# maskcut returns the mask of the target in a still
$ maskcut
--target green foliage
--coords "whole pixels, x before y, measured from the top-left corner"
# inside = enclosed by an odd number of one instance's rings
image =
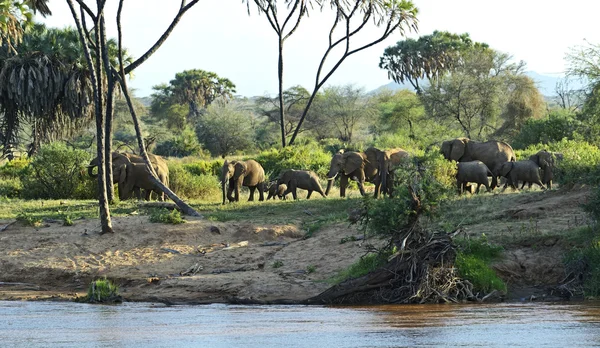
[[[413,157],[411,161],[406,161],[395,171],[394,186],[394,197],[380,200],[372,199],[366,196],[363,200],[363,209],[368,213],[362,222],[366,222],[370,232],[380,235],[391,236],[404,226],[415,213],[410,206],[411,198],[410,186],[415,190],[421,201],[421,209],[426,213],[430,212],[444,200],[454,194],[456,169],[453,163],[445,160],[441,155],[434,152],[430,152],[425,155]]]
[[[331,159],[331,155],[325,152],[322,147],[312,142],[304,145],[298,145],[288,146],[282,149],[274,148],[262,152],[254,159],[262,165],[266,172],[273,173],[274,176],[278,176],[281,171],[285,169],[309,170],[313,171],[321,177],[325,177],[328,171]]]
[[[169,140],[159,143],[153,152],[158,155],[172,157],[177,157],[196,156],[202,154],[202,148],[193,130],[186,126],[180,134]]]
[[[84,151],[70,148],[63,143],[58,142],[43,146],[30,163],[30,171],[28,175],[21,177],[23,185],[23,197],[33,199],[86,198],[93,198],[95,192],[93,188],[94,184],[94,180],[88,180],[85,174],[85,167],[89,161],[89,155]]]
[[[27,226],[37,227],[41,225],[42,221],[42,219],[25,212],[22,212],[17,215],[16,220]]]
[[[310,274],[315,272],[316,270],[316,266],[314,265],[308,265],[306,270],[307,274]]]
[[[0,177],[11,178],[19,178],[28,175],[30,171],[29,165],[31,160],[25,159],[15,159],[11,161],[6,162],[3,166],[0,167]]]
[[[240,151],[246,151],[252,148],[253,144],[252,114],[235,105],[225,104],[214,104],[209,107],[199,120],[196,129],[196,133],[200,141],[209,152],[214,156],[224,157]]]
[[[564,262],[566,267],[566,270],[573,274],[580,275],[583,285],[584,296],[596,298],[600,296],[600,241],[598,241],[597,237],[585,247],[576,249],[574,249],[565,256]]]
[[[487,264],[485,261],[473,255],[458,253],[456,258],[455,265],[459,271],[459,274],[465,279],[470,281],[476,291],[481,291],[485,293],[495,290],[506,291],[506,285]]]
[[[598,187],[593,188],[592,194],[591,194],[589,199],[586,204],[583,205],[584,209],[592,218],[596,223],[600,223],[600,186],[596,186]]]
[[[22,193],[23,186],[21,180],[18,178],[6,178],[0,177],[0,197],[15,198],[20,197]]]
[[[387,263],[387,258],[394,252],[388,251],[377,253],[373,253],[362,256],[357,262],[353,264],[347,269],[341,272],[332,279],[333,284],[337,284],[349,279],[354,279],[363,276]]]
[[[63,217],[63,226],[73,226],[74,223],[70,216],[70,215],[65,214]]]
[[[92,303],[119,302],[122,301],[118,293],[118,286],[109,280],[105,278],[103,279],[98,279],[91,282],[89,286],[87,296],[85,300]]]
[[[282,267],[284,265],[282,261],[278,260],[276,261],[274,261],[272,265],[273,266],[271,267],[276,269]]]
[[[170,210],[162,208],[164,209],[159,209],[151,212],[150,217],[150,221],[154,223],[179,224],[186,222],[182,217],[180,212],[176,209]]]
[[[527,120],[511,144],[514,149],[524,149],[535,144],[546,144],[558,142],[565,138],[569,139],[573,139],[574,134],[579,124],[575,117],[574,113],[564,109],[555,109],[550,112],[547,118],[537,119],[531,119]]]
[[[221,172],[221,169],[225,161],[221,159],[214,159],[212,160],[199,160],[183,164],[183,168],[187,171],[194,175],[212,175],[219,176]]]
[[[184,165],[176,163],[169,163],[169,186],[178,196],[187,198],[200,199],[211,199],[220,193],[220,186],[218,177],[211,174],[204,174],[196,175],[187,169]],[[191,166],[192,171],[198,169],[198,167]]]
[[[495,290],[506,291],[506,285],[489,266],[490,262],[498,257],[503,249],[501,246],[490,244],[487,240],[486,236],[482,234],[481,238],[475,239],[465,239],[457,241],[458,249],[455,265],[461,276],[472,283],[476,291],[481,291],[485,293]]]

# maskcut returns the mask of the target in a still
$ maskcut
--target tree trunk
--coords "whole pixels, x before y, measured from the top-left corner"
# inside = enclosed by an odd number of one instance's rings
[[[114,190],[112,164],[112,133],[114,105],[114,96],[115,84],[114,77],[112,73],[109,59],[104,17],[100,18],[101,23],[100,27],[102,60],[107,78],[107,94],[106,105],[105,128],[105,173],[106,177],[105,181],[108,201],[111,205],[114,201]]]
[[[283,87],[283,41],[280,32],[279,37],[279,47],[278,74],[279,101],[280,125],[282,141],[282,147],[286,146],[285,126],[284,119],[284,110]]]

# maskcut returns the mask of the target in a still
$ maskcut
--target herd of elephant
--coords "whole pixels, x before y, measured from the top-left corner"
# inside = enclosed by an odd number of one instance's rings
[[[340,196],[344,198],[350,178],[357,182],[361,195],[365,194],[364,183],[369,182],[375,185],[374,196],[377,197],[381,194],[391,195],[394,170],[410,154],[402,149],[382,150],[372,147],[363,152],[345,152],[341,150],[332,156],[327,177],[327,187],[324,191],[315,172],[304,170],[287,169],[280,172],[277,180],[267,181],[263,167],[256,160],[236,161],[225,161],[221,173],[222,203],[239,201],[239,193],[242,186],[248,187],[250,192],[249,201],[253,201],[257,189],[260,201],[265,200],[264,193],[268,193],[266,200],[276,197],[283,199],[290,193],[297,200],[297,189],[308,190],[307,199],[311,196],[313,191],[325,197],[329,194],[336,178],[340,178]],[[546,185],[551,188],[556,160],[562,158],[561,154],[541,150],[527,160],[517,161],[512,147],[507,143],[498,141],[476,142],[465,137],[442,142],[441,152],[447,160],[458,162],[456,179],[459,193],[471,188],[471,184],[476,184],[476,192],[482,184],[489,191],[498,186],[498,177],[506,177],[505,189],[509,184],[516,189],[519,181],[530,186],[534,183],[545,189]],[[112,157],[113,183],[118,185],[119,199],[124,200],[131,198],[133,193],[140,200],[142,191],[146,191],[144,199],[149,200],[151,192],[157,193],[159,201],[164,199],[164,194],[151,178],[142,157],[134,154],[113,152]],[[165,159],[157,155],[149,154],[150,161],[159,179],[165,186],[169,186],[169,171]],[[91,170],[99,164],[97,158],[91,161],[88,167],[90,176],[95,177]],[[488,177],[492,178],[490,186]]]

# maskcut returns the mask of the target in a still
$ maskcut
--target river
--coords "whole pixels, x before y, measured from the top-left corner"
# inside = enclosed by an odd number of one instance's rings
[[[64,302],[22,302],[0,301],[0,347],[174,347],[187,346],[210,347],[414,347],[422,346],[453,347],[581,347],[600,346],[600,302],[559,303],[531,303],[468,305],[399,305],[356,307],[208,305],[202,306],[167,306],[149,303],[126,303],[119,305],[93,305]]]

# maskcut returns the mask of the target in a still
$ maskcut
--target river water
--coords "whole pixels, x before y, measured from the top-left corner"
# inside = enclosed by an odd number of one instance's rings
[[[0,301],[0,347],[177,347],[186,346],[209,347],[413,347],[423,346],[452,347],[581,347],[600,346],[600,303],[585,302],[561,304],[535,303],[474,305],[410,305],[355,307],[208,305],[204,306],[166,306],[148,303],[127,303],[111,306],[81,304],[62,302],[22,302]]]

